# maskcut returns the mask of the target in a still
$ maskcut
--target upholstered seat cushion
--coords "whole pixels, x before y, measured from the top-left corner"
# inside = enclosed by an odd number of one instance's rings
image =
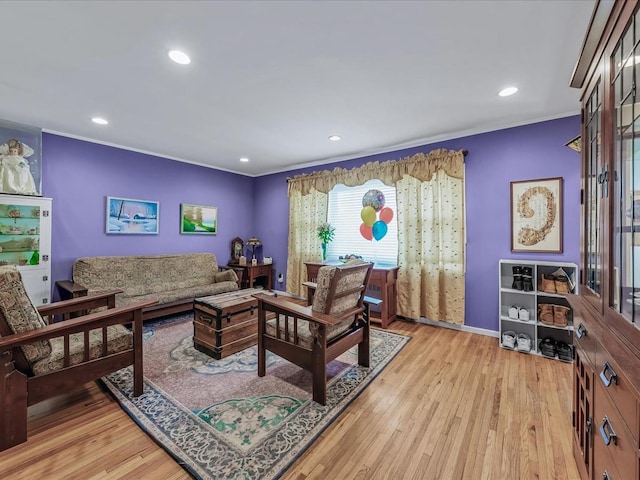
[[[298,319],[298,327],[297,331],[299,341],[298,345],[305,349],[312,350],[318,331],[318,326],[316,323]],[[349,318],[328,329],[327,336],[327,341],[332,340],[348,330],[353,321],[353,318]],[[268,336],[276,337],[276,319],[271,319],[266,322],[266,332]],[[285,318],[282,314],[280,317],[280,338],[285,338]],[[291,335],[294,330],[293,325],[293,319],[289,319],[289,323],[288,330]]]
[[[63,337],[51,339],[52,352],[48,356],[32,364],[32,370],[35,375],[41,375],[53,372],[59,370],[63,367],[64,349]],[[132,348],[133,340],[132,332],[122,325],[112,325],[107,328],[107,353],[112,354],[127,350]],[[70,335],[69,347],[70,353],[70,365],[75,365],[83,362],[84,354],[84,335],[81,333]],[[89,355],[90,359],[95,359],[100,357],[102,353],[102,329],[96,329],[89,332]]]
[[[0,266],[0,310],[10,330],[14,333],[20,333],[44,327],[46,324],[41,316],[30,300],[23,286],[20,273],[14,265]],[[50,341],[42,340],[21,347],[27,362],[31,365],[40,360],[49,356],[53,350]]]
[[[181,289],[174,289],[162,292],[130,297],[116,296],[116,307],[126,306],[143,301],[152,300],[157,302],[161,305],[188,298],[194,298],[219,294],[237,290],[238,286],[236,281],[221,281],[207,285],[197,286]],[[234,275],[234,271],[229,271]],[[227,273],[225,272],[217,272],[220,273]]]

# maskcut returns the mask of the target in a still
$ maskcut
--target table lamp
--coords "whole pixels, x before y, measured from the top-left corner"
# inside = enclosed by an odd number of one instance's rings
[[[262,245],[260,241],[257,237],[253,236],[254,237],[249,238],[246,243],[247,246],[251,246],[252,250],[252,259],[255,259],[255,248],[258,246]]]

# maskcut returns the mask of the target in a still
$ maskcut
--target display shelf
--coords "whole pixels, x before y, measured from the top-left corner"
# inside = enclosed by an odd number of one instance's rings
[[[566,298],[566,294],[541,291],[544,275],[551,275],[564,276],[568,278],[567,284],[571,293],[577,293],[576,277],[577,273],[577,265],[573,263],[559,262],[525,261],[504,259],[499,261],[499,342],[502,347],[512,349],[504,343],[503,332],[511,332],[527,335],[531,341],[531,348],[529,352],[517,349],[517,341],[514,350],[527,353],[542,355],[538,346],[543,338],[551,338],[556,342],[565,342],[572,350],[573,338],[573,313]],[[552,311],[555,306],[568,308],[566,326],[544,324],[539,318],[539,305],[552,305]],[[531,275],[530,291],[514,288],[514,274],[513,267],[527,268]],[[514,318],[508,314],[512,307],[516,307],[519,318]],[[521,318],[521,310],[526,310],[529,314]],[[543,355],[547,358],[554,358],[549,356]],[[560,359],[556,354],[555,359]]]

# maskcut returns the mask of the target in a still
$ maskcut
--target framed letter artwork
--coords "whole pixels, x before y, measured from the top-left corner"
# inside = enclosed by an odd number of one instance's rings
[[[562,224],[562,177],[553,178],[511,182],[511,250],[515,252],[532,252],[561,253],[563,249]]]

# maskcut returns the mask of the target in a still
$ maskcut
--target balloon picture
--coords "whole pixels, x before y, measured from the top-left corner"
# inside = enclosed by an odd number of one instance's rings
[[[365,193],[363,197],[362,202],[363,207],[371,207],[377,212],[383,208],[385,204],[385,197],[383,193],[379,190],[375,189],[371,189]]]
[[[385,236],[388,230],[387,224],[380,220],[378,220],[373,224],[372,229],[372,233],[374,238],[379,241],[380,240]]]
[[[372,226],[376,221],[376,212],[373,207],[369,206],[365,206],[362,210],[361,213],[361,217],[365,225]]]
[[[392,220],[393,218],[393,211],[390,207],[385,207],[380,210],[379,215],[380,220],[384,222],[384,223],[388,225]]]
[[[373,238],[372,227],[363,223],[360,226],[360,233],[364,239],[371,241],[373,240]]]

